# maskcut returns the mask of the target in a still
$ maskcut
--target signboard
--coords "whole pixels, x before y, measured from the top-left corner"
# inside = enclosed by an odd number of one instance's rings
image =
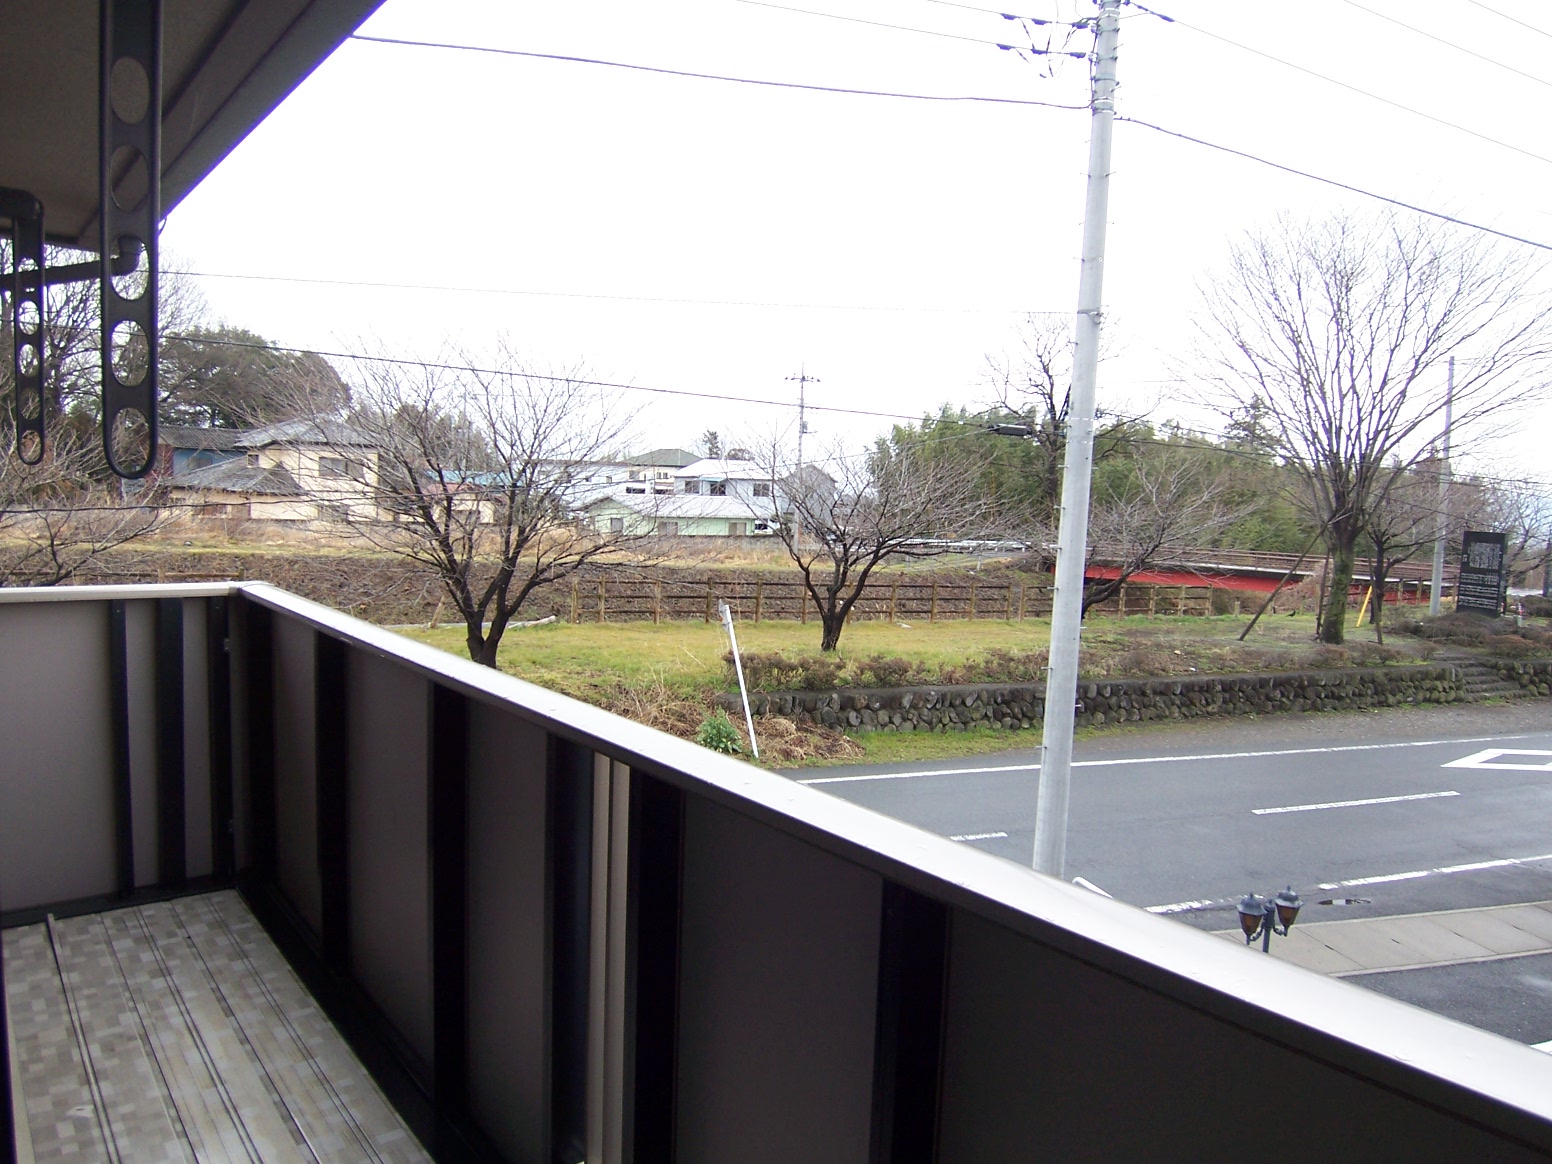
[[[1505,591],[1507,536],[1503,533],[1467,531],[1464,535],[1457,593],[1456,610],[1468,610],[1495,616],[1502,614]]]

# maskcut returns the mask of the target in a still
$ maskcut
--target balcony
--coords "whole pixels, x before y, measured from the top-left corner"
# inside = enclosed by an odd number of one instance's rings
[[[36,1159],[497,1160],[516,1162],[885,1162],[1220,1158],[1250,1136],[1261,1159],[1510,1161],[1552,1157],[1552,1061],[1536,1051],[1246,951],[416,643],[262,584],[0,591],[0,904],[3,908],[11,1132]]]

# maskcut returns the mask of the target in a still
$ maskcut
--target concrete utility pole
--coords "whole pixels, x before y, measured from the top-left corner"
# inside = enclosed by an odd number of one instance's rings
[[[821,383],[817,377],[807,377],[806,366],[800,365],[800,375],[786,377],[788,381],[799,382],[799,418],[798,416],[796,483],[800,490],[803,486],[802,472],[803,468],[803,439],[808,430],[806,422],[806,386],[808,382]],[[801,518],[795,518],[794,538],[795,542],[801,538]]]
[[[1101,0],[1092,78],[1091,137],[1074,354],[1061,503],[1042,747],[1035,826],[1033,866],[1037,871],[1061,877],[1064,870],[1074,722],[1092,468],[1095,403],[1109,185],[1120,0]]]
[[[1455,360],[1452,355],[1448,361],[1445,419],[1442,447],[1442,459],[1439,479],[1437,529],[1432,568],[1429,610],[1430,616],[1437,617],[1441,612],[1441,597],[1448,530],[1449,466]]]

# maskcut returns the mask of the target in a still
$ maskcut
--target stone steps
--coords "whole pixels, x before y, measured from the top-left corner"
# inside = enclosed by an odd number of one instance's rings
[[[1466,701],[1477,701],[1496,698],[1520,698],[1529,694],[1517,683],[1500,676],[1497,665],[1465,652],[1450,651],[1437,653],[1436,660],[1446,662],[1455,667],[1459,673]]]

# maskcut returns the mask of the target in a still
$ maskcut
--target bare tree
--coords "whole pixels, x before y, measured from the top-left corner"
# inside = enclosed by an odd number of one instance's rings
[[[1548,300],[1536,289],[1537,270],[1523,255],[1425,220],[1385,216],[1369,220],[1340,217],[1308,223],[1282,218],[1270,232],[1249,236],[1235,248],[1225,274],[1206,290],[1203,353],[1214,374],[1216,403],[1227,413],[1255,405],[1274,452],[1301,478],[1312,518],[1324,531],[1333,566],[1319,633],[1326,642],[1342,642],[1356,552],[1375,508],[1392,481],[1423,458],[1443,427],[1445,364],[1458,356],[1454,402],[1457,427],[1482,434],[1487,420],[1542,393],[1551,353]]]
[[[1248,508],[1229,503],[1230,480],[1220,464],[1204,450],[1188,446],[1169,446],[1132,449],[1132,472],[1124,477],[1109,476],[1099,481],[1090,508],[1088,562],[1101,561],[1117,570],[1114,578],[1089,578],[1084,585],[1083,612],[1115,596],[1129,579],[1167,557],[1169,549],[1190,542],[1199,545],[1210,541],[1215,533],[1243,517]],[[1042,542],[1055,542],[1055,525],[1046,530]]]
[[[70,581],[120,545],[153,531],[167,516],[146,490],[125,498],[117,481],[109,478],[95,432],[84,440],[69,429],[55,434],[41,462],[30,467],[9,451],[0,452],[0,586],[50,586]],[[8,425],[0,424],[0,440],[14,441]]]
[[[465,624],[467,649],[472,660],[494,667],[504,631],[536,590],[637,543],[638,534],[599,531],[578,514],[587,499],[582,471],[622,443],[627,421],[615,400],[585,383],[579,370],[543,375],[527,367],[503,339],[493,360],[410,365],[385,360],[364,362],[352,393],[354,406],[348,415],[315,415],[309,437],[326,441],[344,467],[331,508],[339,524],[371,545],[430,568]],[[452,369],[448,365],[478,362],[496,370]],[[318,396],[306,391],[294,399],[299,408]]]
[[[979,536],[992,507],[981,487],[976,459],[971,453],[954,458],[926,456],[918,444],[882,441],[863,455],[847,455],[838,449],[798,469],[774,441],[761,458],[774,486],[768,507],[756,515],[770,519],[818,610],[822,627],[821,650],[835,650],[847,619],[875,569],[886,560],[929,558],[956,550],[954,539]]]
[[[1059,506],[1066,439],[1072,365],[1072,325],[1069,317],[1030,315],[1019,329],[1019,352],[988,358],[987,382],[994,396],[993,411],[981,420],[1015,421],[1030,428],[1020,485],[1028,511],[1024,518],[1039,523],[1054,523]],[[1143,423],[1142,417],[1101,412],[1096,415],[1093,456],[1096,466],[1127,452],[1130,439]]]
[[[1411,471],[1393,476],[1384,491],[1369,508],[1364,537],[1369,549],[1372,605],[1371,619],[1378,641],[1383,642],[1383,607],[1385,595],[1385,580],[1393,569],[1432,547],[1437,533],[1439,511],[1437,461],[1431,459],[1421,463]]]

